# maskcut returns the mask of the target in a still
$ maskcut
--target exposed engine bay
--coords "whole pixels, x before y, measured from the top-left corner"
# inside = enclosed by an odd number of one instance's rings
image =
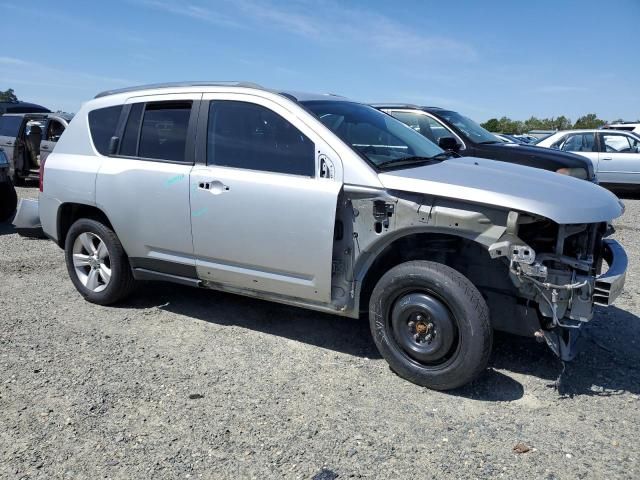
[[[627,260],[623,250],[615,241],[605,239],[613,230],[606,222],[560,225],[546,218],[512,210],[508,211],[490,206],[411,193],[388,191],[383,193],[368,189],[353,189],[344,193],[339,201],[334,244],[332,299],[336,307],[352,315],[366,309],[372,278],[395,264],[414,259],[428,259],[449,265],[462,273],[474,283],[484,296],[490,308],[494,328],[543,340],[563,361],[575,357],[575,343],[580,327],[594,317],[594,304],[610,305],[622,290]],[[605,261],[608,265],[607,274],[600,275]]]

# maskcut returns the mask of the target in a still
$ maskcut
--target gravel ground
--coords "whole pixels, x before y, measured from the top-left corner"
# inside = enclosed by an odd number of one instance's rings
[[[300,478],[305,479],[386,478],[640,478],[638,439],[640,425],[639,314],[640,199],[626,199],[627,212],[617,223],[616,237],[624,244],[632,261],[625,291],[615,307],[600,311],[588,328],[581,355],[566,368],[560,393],[552,386],[563,368],[546,347],[527,339],[498,334],[490,367],[476,383],[453,393],[440,393],[417,387],[394,375],[377,353],[365,323],[230,295],[158,283],[144,284],[126,304],[104,308],[82,301],[67,277],[62,251],[50,241],[20,238],[7,223],[0,227],[0,478]],[[38,189],[21,188],[20,197],[35,197]],[[531,449],[524,454],[513,451],[519,441]]]

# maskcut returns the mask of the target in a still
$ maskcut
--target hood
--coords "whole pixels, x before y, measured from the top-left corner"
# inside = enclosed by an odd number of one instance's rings
[[[621,215],[624,210],[623,205],[615,195],[601,187],[586,181],[544,170],[508,163],[472,157],[448,159],[440,163],[380,173],[380,180],[386,189],[408,191],[496,206],[542,216],[561,224],[593,223],[611,220]]]
[[[503,143],[496,144],[480,144],[476,145],[477,149],[491,158],[499,160],[517,163],[521,165],[533,166],[555,171],[560,168],[585,168],[589,173],[589,179],[593,178],[594,174],[592,162],[584,157],[577,154],[531,145],[521,144],[511,145]]]

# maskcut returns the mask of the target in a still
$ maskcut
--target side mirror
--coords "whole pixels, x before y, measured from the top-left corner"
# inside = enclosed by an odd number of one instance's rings
[[[119,137],[115,136],[114,136],[110,138],[108,150],[109,155],[114,155],[117,153],[119,144]]]
[[[441,137],[439,140],[438,144],[443,150],[448,151],[458,151],[460,147],[456,140],[452,137]]]

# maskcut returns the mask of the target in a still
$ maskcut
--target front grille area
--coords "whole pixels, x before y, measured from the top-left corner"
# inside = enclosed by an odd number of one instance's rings
[[[599,272],[602,261],[602,241],[607,229],[606,222],[590,224],[560,225],[548,220],[520,225],[518,236],[536,251],[537,256],[543,254],[558,255],[582,261],[589,262],[592,266],[590,270],[582,273],[595,275]],[[551,262],[548,266],[555,268],[567,268],[556,262]]]

